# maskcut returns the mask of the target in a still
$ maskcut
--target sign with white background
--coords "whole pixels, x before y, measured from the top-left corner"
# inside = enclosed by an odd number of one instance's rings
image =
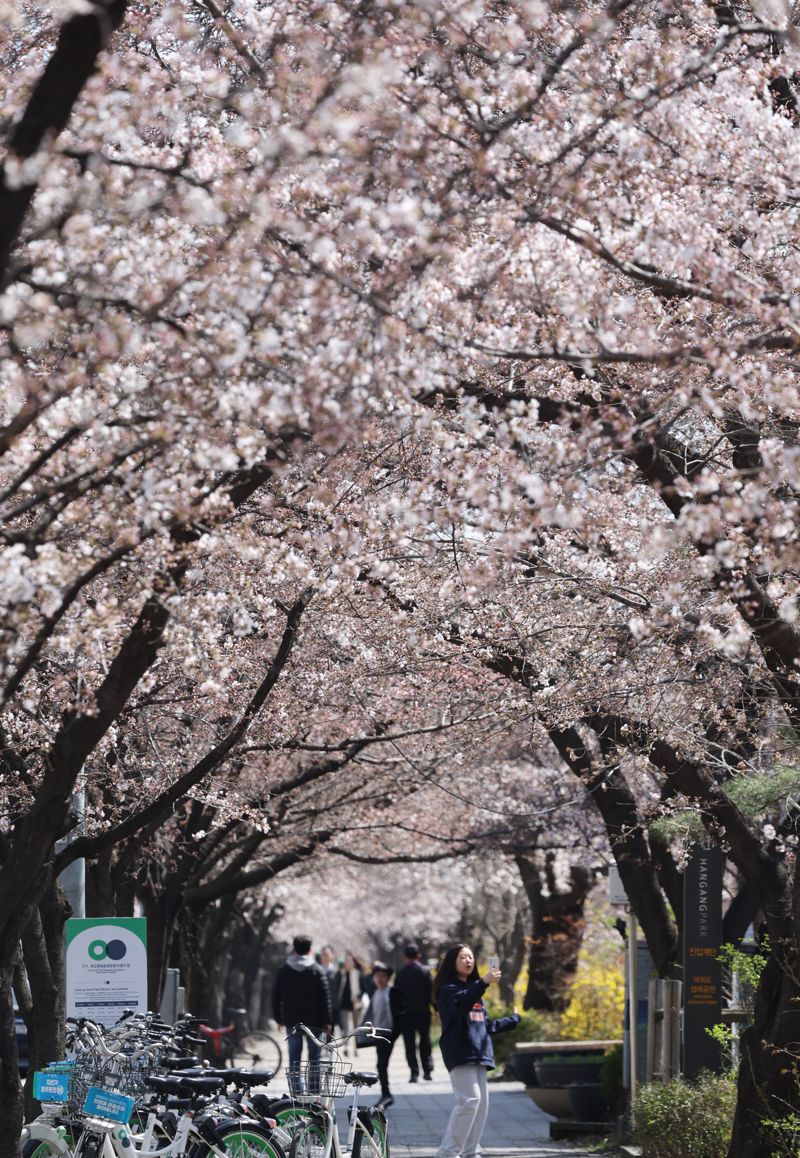
[[[126,1009],[144,1013],[147,1009],[146,918],[71,918],[66,923],[66,1001],[68,1017],[90,1019],[108,1027],[115,1023]]]

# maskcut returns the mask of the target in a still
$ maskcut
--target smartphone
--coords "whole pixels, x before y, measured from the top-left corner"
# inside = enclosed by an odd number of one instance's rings
[[[488,963],[490,969],[495,970],[499,967],[499,957],[495,956],[490,956]]]

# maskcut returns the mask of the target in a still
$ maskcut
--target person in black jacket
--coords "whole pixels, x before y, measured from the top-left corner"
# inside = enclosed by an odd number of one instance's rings
[[[432,993],[432,979],[430,973],[420,962],[418,947],[414,944],[407,944],[404,949],[405,963],[398,969],[393,987],[404,995],[406,1006],[402,1031],[406,1057],[410,1071],[410,1082],[417,1083],[421,1068],[425,1080],[431,1080],[433,1067],[430,1033]],[[419,1041],[419,1060],[417,1056],[417,1037]]]
[[[402,1023],[405,1010],[405,1002],[402,994],[389,984],[393,971],[387,964],[379,961],[374,963],[371,976],[375,987],[370,999],[363,1021],[383,1031],[383,1035],[374,1040],[377,1051],[377,1070],[381,1088],[381,1096],[376,1105],[387,1108],[394,1103],[389,1086],[388,1066],[394,1044],[402,1029]]]
[[[279,1027],[284,1026],[288,1029],[289,1085],[292,1094],[303,1094],[305,1086],[300,1070],[303,1042],[307,1042],[310,1083],[310,1092],[314,1092],[314,1068],[319,1062],[320,1049],[300,1032],[294,1032],[294,1026],[302,1022],[318,1037],[322,1034],[330,1034],[333,1023],[331,996],[326,973],[311,954],[311,938],[301,935],[293,939],[293,951],[278,971],[272,992],[273,1016]]]
[[[433,982],[433,996],[438,1008],[442,1028],[440,1047],[445,1065],[449,1072],[455,1101],[445,1134],[436,1153],[436,1158],[477,1158],[488,1113],[488,1093],[487,1070],[495,1067],[491,1035],[514,1028],[521,1021],[518,1014],[495,1019],[488,1018],[483,996],[490,984],[500,979],[501,971],[491,965],[481,978],[478,973],[473,952],[468,945],[458,944],[447,951]]]

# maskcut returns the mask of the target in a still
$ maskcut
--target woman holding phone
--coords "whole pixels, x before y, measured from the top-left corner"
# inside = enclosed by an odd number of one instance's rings
[[[520,1019],[516,1013],[497,1019],[488,1018],[483,996],[490,984],[499,980],[501,975],[496,958],[491,958],[489,967],[483,976],[479,975],[471,948],[464,944],[457,944],[448,949],[433,981],[433,998],[438,1010],[441,1023],[440,1047],[445,1065],[449,1072],[455,1101],[445,1133],[436,1153],[438,1158],[477,1158],[488,1113],[488,1091],[487,1070],[494,1068],[494,1057],[490,1035],[516,1027]]]

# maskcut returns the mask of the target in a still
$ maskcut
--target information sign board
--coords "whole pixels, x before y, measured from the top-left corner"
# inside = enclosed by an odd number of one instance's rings
[[[70,1075],[66,1072],[35,1071],[33,1078],[33,1096],[36,1101],[47,1103],[64,1103],[68,1101]]]
[[[629,904],[628,898],[624,889],[619,871],[616,864],[610,864],[608,870],[608,882],[609,902],[612,906]]]
[[[121,1094],[116,1091],[103,1089],[98,1087],[89,1087],[83,1105],[83,1112],[90,1116],[94,1116],[110,1121],[122,1123],[127,1123],[133,1111],[135,1101],[133,1097]]]
[[[113,1025],[125,1010],[147,1012],[147,982],[146,918],[103,918],[91,919],[71,918],[66,923],[66,966],[67,1016],[75,1018],[85,1017],[105,1026]]]
[[[708,839],[693,843],[684,875],[683,997],[684,1005],[683,1030],[683,1071],[685,1077],[692,1078],[704,1069],[718,1072],[722,1065],[721,1046],[705,1031],[722,1020],[721,968],[718,957],[722,934],[722,884],[725,861],[725,853]]]

